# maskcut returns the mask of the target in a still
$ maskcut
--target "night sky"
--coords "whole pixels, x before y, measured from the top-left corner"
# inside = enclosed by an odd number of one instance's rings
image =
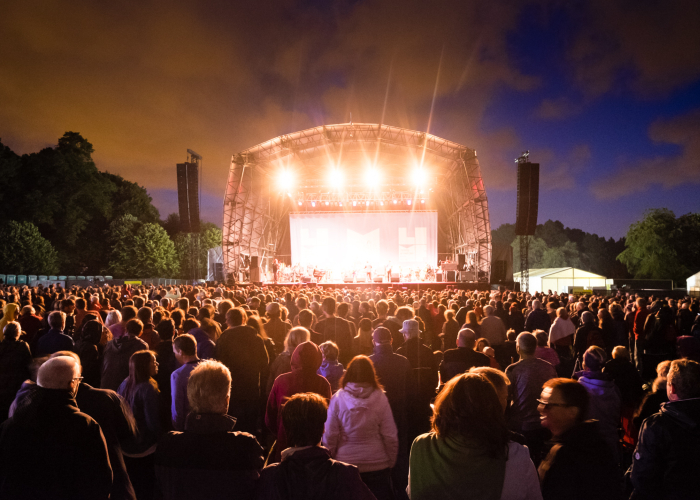
[[[700,1],[689,1],[385,1],[285,1],[97,2],[90,0],[59,2],[25,0],[4,3],[0,19],[0,139],[19,154],[54,145],[65,131],[78,131],[94,145],[97,166],[146,186],[163,217],[177,209],[175,163],[184,161],[187,147],[204,156],[203,218],[220,224],[222,199],[231,155],[279,135],[318,125],[349,122],[384,123],[429,132],[477,150],[487,191],[493,229],[515,219],[515,158],[526,148],[541,166],[540,223],[550,218],[607,237],[619,238],[647,208],[667,207],[679,215],[700,209]]]

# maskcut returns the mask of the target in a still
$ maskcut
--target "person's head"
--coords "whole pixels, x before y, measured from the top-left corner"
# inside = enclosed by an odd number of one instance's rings
[[[457,346],[463,348],[474,349],[476,342],[476,334],[472,329],[468,328],[463,328],[458,332],[457,341]]]
[[[201,323],[191,316],[190,318],[185,319],[185,320],[182,325],[182,330],[186,333],[191,331],[200,327]]]
[[[568,310],[564,307],[559,307],[556,312],[558,318],[560,318],[563,320],[567,320],[569,317]]]
[[[323,359],[327,361],[333,362],[337,361],[339,353],[339,349],[336,343],[331,341],[327,341],[319,345],[319,348],[323,356]]]
[[[480,447],[484,448],[488,455],[495,458],[501,458],[505,456],[509,436],[502,404],[493,385],[486,376],[475,373],[467,373],[455,377],[446,383],[444,388],[436,398],[432,420],[432,430],[441,438],[456,437],[464,437],[479,443]]]
[[[507,330],[507,340],[510,342],[516,342],[517,336],[518,335],[516,331],[512,328]]]
[[[86,300],[83,298],[78,298],[75,303],[77,309],[80,310],[86,310],[87,304]]]
[[[603,349],[597,346],[590,346],[585,352],[583,356],[583,368],[588,371],[595,372],[600,372],[603,368],[607,359],[607,355]]]
[[[469,311],[468,313],[467,311],[466,322],[469,324],[473,325],[478,323],[477,316],[475,312],[473,311]]]
[[[131,337],[138,337],[143,331],[143,324],[140,319],[133,318],[126,323],[125,327],[127,334]]]
[[[501,403],[504,413],[507,408],[509,392],[510,381],[503,371],[490,367],[472,367],[469,371],[469,373],[474,373],[482,375],[488,379],[494,387]]]
[[[537,341],[536,337],[532,334],[528,332],[523,332],[518,335],[516,342],[516,348],[521,357],[526,358],[524,357],[534,356],[536,349],[537,345]]]
[[[365,332],[369,332],[372,331],[372,322],[371,320],[367,318],[363,318],[359,323],[359,329]]]
[[[485,338],[480,338],[476,340],[475,349],[478,352],[483,352],[485,348],[490,346],[490,342]]]
[[[57,356],[51,358],[41,365],[37,374],[37,385],[43,388],[50,389],[69,390],[75,393],[80,382],[81,366],[72,356]]]
[[[538,407],[542,426],[549,429],[555,437],[560,435],[575,425],[583,421],[589,404],[589,395],[585,387],[572,379],[556,378],[548,381],[544,384]]]
[[[228,410],[232,378],[229,369],[220,362],[212,360],[205,360],[198,364],[191,373],[187,386],[187,397],[192,412],[196,414],[226,414]]]
[[[372,335],[373,344],[376,346],[383,345],[392,345],[392,340],[391,331],[387,328],[382,326],[378,326],[374,331]]]
[[[406,306],[402,306],[397,309],[395,315],[397,319],[403,323],[405,321],[414,318],[414,310],[410,307]]]
[[[300,325],[306,328],[311,328],[314,318],[314,314],[311,310],[307,309],[302,309],[304,310],[299,311],[298,317],[298,321]]]
[[[49,314],[48,321],[50,328],[58,330],[63,331],[65,327],[66,315],[63,311],[54,311]]]
[[[369,357],[360,355],[361,356],[355,356],[350,362],[341,380],[340,384],[342,388],[345,388],[347,384],[352,383],[363,384],[367,384],[372,387],[382,389],[382,387],[377,378],[373,363],[372,362]]]
[[[327,315],[331,316],[335,314],[336,310],[336,302],[335,298],[331,297],[327,297],[323,300],[322,305],[322,311]]]
[[[122,321],[125,325],[129,320],[136,318],[137,316],[137,309],[133,306],[124,306],[121,311]]]
[[[280,304],[276,302],[271,302],[267,304],[266,309],[267,316],[271,318],[279,318],[281,314],[281,311]]]
[[[537,342],[537,346],[540,347],[546,347],[548,343],[549,337],[547,333],[543,330],[536,330],[532,333],[534,334]]]
[[[652,385],[652,391],[657,392],[661,390],[666,391],[667,379],[671,364],[671,360],[666,360],[659,363],[656,368],[657,376]]]
[[[235,307],[228,310],[226,314],[226,322],[229,327],[234,327],[243,325],[246,319],[246,314],[242,308],[238,307]]]
[[[482,353],[490,358],[494,358],[495,360],[495,351],[492,347],[488,346],[487,346],[483,349]]]
[[[105,326],[109,327],[110,326],[120,323],[122,319],[121,313],[118,310],[115,309],[108,311],[107,316],[105,322]]]
[[[541,302],[538,300],[533,300],[532,305],[532,309],[535,310],[541,309]]]
[[[327,418],[327,403],[323,397],[314,393],[298,393],[289,398],[282,408],[281,412],[282,422],[285,432],[288,446],[295,447],[314,446],[320,443],[324,430],[324,425]]]
[[[284,341],[285,352],[288,352],[289,354],[293,353],[297,346],[302,343],[309,341],[310,337],[310,332],[306,328],[302,327],[293,327],[287,334]]]
[[[183,334],[174,339],[172,347],[175,357],[179,363],[184,364],[197,358],[197,343],[195,337],[189,334]]]
[[[595,318],[594,314],[589,311],[584,311],[581,315],[581,321],[585,324],[592,324],[595,322]]]
[[[4,326],[3,331],[4,338],[9,340],[16,341],[20,336],[22,331],[20,323],[16,321],[10,321]]]
[[[387,315],[389,306],[387,301],[385,300],[381,300],[377,302],[376,307],[377,312],[378,316],[383,317]]]
[[[172,319],[163,319],[156,325],[156,330],[159,336],[162,341],[168,341],[172,340],[175,335],[176,330],[175,325]]]
[[[613,349],[612,354],[612,358],[615,359],[619,359],[628,361],[630,360],[630,356],[629,351],[626,347],[622,346],[617,346]]]
[[[418,338],[420,335],[420,327],[418,321],[414,319],[408,319],[403,321],[403,325],[400,331],[403,335],[405,339]]]
[[[667,380],[667,394],[670,401],[675,401],[700,397],[700,364],[694,361],[688,359],[672,360]]]
[[[491,316],[495,314],[495,308],[489,305],[487,306],[485,306],[483,310],[486,317],[487,316]]]
[[[31,305],[25,305],[22,309],[22,314],[23,316],[27,316],[34,315],[36,311],[35,310]]]

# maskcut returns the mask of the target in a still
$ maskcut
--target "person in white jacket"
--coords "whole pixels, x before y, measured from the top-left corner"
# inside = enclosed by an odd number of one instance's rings
[[[340,383],[341,389],[331,397],[323,439],[323,445],[328,448],[334,459],[357,466],[363,480],[378,500],[393,500],[394,496],[391,478],[391,469],[396,463],[399,444],[397,430],[388,400],[377,378],[372,361],[367,356],[356,356],[350,363]]]

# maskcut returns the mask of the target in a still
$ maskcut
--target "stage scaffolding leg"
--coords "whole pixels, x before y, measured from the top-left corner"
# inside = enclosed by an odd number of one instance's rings
[[[528,293],[529,291],[529,236],[521,235],[519,237],[520,257],[521,279],[520,278],[521,291]]]

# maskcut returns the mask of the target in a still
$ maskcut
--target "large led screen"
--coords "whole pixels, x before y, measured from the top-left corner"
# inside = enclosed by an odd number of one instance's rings
[[[437,262],[437,212],[409,212],[355,213],[290,214],[290,232],[292,264],[308,265],[329,268],[361,268],[368,262],[373,266],[384,266],[389,263],[401,266],[435,266]]]

